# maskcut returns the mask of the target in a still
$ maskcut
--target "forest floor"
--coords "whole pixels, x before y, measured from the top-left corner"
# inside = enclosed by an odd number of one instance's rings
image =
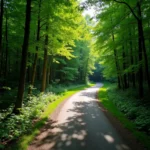
[[[41,130],[40,134],[35,138],[28,148],[28,150],[84,150],[82,149],[89,150],[144,150],[143,148],[129,132],[125,129],[122,126],[110,113],[105,110],[101,104],[98,105],[98,101],[96,97],[96,93],[97,93],[102,84],[97,84],[94,87],[83,90],[74,95],[67,100],[62,103],[56,110],[46,124]]]

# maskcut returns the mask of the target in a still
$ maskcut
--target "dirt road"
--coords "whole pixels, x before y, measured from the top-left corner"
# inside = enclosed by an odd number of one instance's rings
[[[97,103],[96,97],[96,93],[103,84],[98,84],[95,86],[79,92],[71,97],[64,103],[57,116],[51,118],[52,120],[47,122],[47,124],[29,147],[28,150],[131,150],[122,139],[120,136],[105,116],[99,107]]]

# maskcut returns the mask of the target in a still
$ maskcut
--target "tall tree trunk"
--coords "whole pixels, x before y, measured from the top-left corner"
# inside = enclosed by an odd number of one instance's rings
[[[41,79],[41,60],[39,59],[37,60],[37,65],[36,69],[37,71],[36,70],[37,74],[36,72],[37,79],[36,77],[37,81],[40,81]],[[35,59],[36,59],[36,58],[35,57]]]
[[[53,64],[53,55],[51,55],[50,58],[50,83],[52,83],[53,79],[55,78],[55,74],[56,70],[55,72],[55,66]]]
[[[89,58],[89,56],[88,56],[85,66],[84,81],[84,83],[87,83],[88,71]]]
[[[47,81],[46,85],[49,86],[50,80],[50,57],[49,55],[48,59],[47,72]]]
[[[2,29],[3,24],[3,20],[4,8],[4,0],[1,0],[0,11],[0,60],[2,60],[2,33],[3,27]],[[2,74],[1,70],[2,72],[3,68],[2,70],[2,61],[0,61],[1,64],[0,65],[1,69],[0,67],[0,77]]]
[[[142,58],[142,44],[141,40],[142,42],[141,37],[141,33],[140,24],[139,26],[140,22],[138,22],[138,35],[139,33],[138,38],[139,52],[138,51],[139,57],[139,69],[138,73],[139,81],[139,97],[142,98],[143,98],[143,73],[142,64],[141,64],[143,59]]]
[[[52,79],[51,75],[52,76],[51,74],[52,70],[52,66],[53,56],[51,54],[49,57],[48,64],[47,70],[48,68],[47,73],[47,84],[48,86],[51,82],[51,77]]]
[[[1,58],[2,45],[2,31],[3,21],[4,7],[4,0],[1,0],[0,11],[0,56]]]
[[[42,79],[42,83],[41,92],[44,92],[46,87],[46,81],[47,73],[47,69],[48,55],[48,32],[47,34],[48,30],[48,24],[46,27],[45,43],[44,52],[44,57],[43,70]]]
[[[4,75],[6,80],[7,80],[8,68],[8,19],[7,10],[4,12],[6,12],[6,16],[5,29],[5,40],[6,44],[5,51],[6,49],[5,60],[5,74]]]
[[[121,89],[121,82],[119,70],[120,70],[119,67],[118,59],[117,56],[117,52],[116,48],[113,49],[114,53],[114,58],[116,67],[117,75],[118,84],[118,88]],[[112,41],[115,42],[114,31],[113,33],[113,28],[110,30],[112,30],[111,34],[112,36]],[[111,24],[113,24],[113,21],[111,16],[111,22],[110,20]]]
[[[31,0],[27,0],[26,9],[26,16],[25,23],[24,38],[22,49],[21,65],[20,68],[20,76],[19,80],[18,93],[17,98],[13,112],[16,114],[19,114],[20,112],[20,108],[22,108],[23,97],[24,93],[25,82],[26,72],[27,60],[28,50],[29,38],[30,32],[30,28],[31,12]]]
[[[114,50],[114,56],[115,62],[117,73],[118,87],[120,90],[121,88],[121,82],[119,70],[119,65],[117,57],[117,50],[114,48],[113,52]],[[112,30],[112,39],[114,43],[115,41],[114,34]]]
[[[129,45],[130,43],[130,57],[131,65],[133,66],[134,65],[133,52],[133,46],[131,34],[131,30],[129,28],[129,36],[130,40]],[[132,82],[132,84],[135,89],[135,75],[133,67],[132,68],[131,76]]]
[[[138,0],[137,3],[138,12],[138,16],[136,15],[134,11],[129,4],[123,1],[113,0],[118,3],[125,4],[130,10],[133,15],[137,21],[138,27],[138,36],[139,54],[138,52],[139,62],[140,64],[138,73],[139,81],[139,97],[142,98],[143,98],[144,94],[143,96],[143,72],[141,63],[142,61],[142,51],[143,51],[145,62],[145,68],[147,76],[148,84],[149,88],[150,86],[149,72],[148,69],[148,61],[146,52],[145,43],[144,35],[143,30],[142,22],[141,7],[142,0]]]
[[[123,71],[125,71],[126,67],[126,57],[124,45],[123,46],[123,51],[122,55],[123,59]],[[124,73],[123,77],[124,85],[125,90],[128,86],[127,83],[127,75],[128,74]]]
[[[36,70],[38,58],[38,51],[39,47],[37,44],[36,48],[36,52],[33,64],[32,69],[32,73],[31,82],[29,87],[28,94],[31,94],[32,90],[32,88],[34,85],[35,78],[36,74]],[[39,45],[40,37],[40,26],[41,22],[40,18],[41,8],[41,1],[43,0],[39,0],[39,8],[38,13],[37,28],[37,35],[36,40]]]
[[[141,37],[141,41],[143,52],[144,59],[145,65],[145,72],[147,77],[147,81],[149,89],[150,89],[150,85],[149,70],[148,61],[146,49],[145,42],[144,34],[143,27],[142,19],[141,8],[139,1],[137,4],[138,9],[138,13],[139,19],[138,21],[139,35]]]
[[[25,80],[29,83],[30,83],[31,77],[31,66],[29,65],[27,67],[27,80]],[[28,52],[28,60],[29,64],[31,62],[31,57],[32,57],[30,52]]]
[[[29,87],[28,94],[31,94],[32,92],[32,88],[34,84],[36,73],[36,69],[38,57],[38,54],[36,52],[33,65],[32,70],[31,82]]]
[[[2,49],[1,53],[0,64],[0,76],[3,77],[4,75],[4,61],[5,57],[4,59],[5,55],[4,57],[4,51]]]

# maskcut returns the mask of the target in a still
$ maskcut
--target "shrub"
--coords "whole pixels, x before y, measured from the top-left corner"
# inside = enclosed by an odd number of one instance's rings
[[[111,101],[113,101],[113,102],[121,112],[123,112],[129,119],[133,121],[136,126],[137,129],[145,132],[149,134],[150,134],[150,109],[147,108],[150,106],[145,105],[143,101],[141,103],[141,100],[137,99],[137,94],[135,90],[136,89],[130,89],[123,91],[119,90],[115,88],[115,85],[111,85],[108,91],[108,96]]]
[[[1,110],[0,113],[0,148],[4,146],[7,142],[13,139],[17,139],[20,136],[26,133],[31,131],[34,123],[40,116],[49,103],[50,103],[56,100],[62,96],[63,92],[64,92],[73,88],[80,87],[83,85],[72,85],[68,86],[60,85],[56,86],[55,84],[55,86],[51,86],[47,89],[47,93],[45,94],[43,94],[36,90],[36,92],[32,92],[37,94],[35,95],[30,95],[24,99],[23,103],[23,107],[21,111],[22,112],[21,115],[16,115],[12,114],[11,113],[13,109],[14,105],[12,104],[6,109]],[[17,93],[15,92],[14,91],[15,94],[12,93],[11,94],[12,98]],[[10,116],[5,119],[7,115],[8,115],[11,114]],[[4,94],[4,99],[6,98]]]
[[[49,93],[45,94],[41,94],[37,96],[33,96],[33,95],[29,98],[31,99],[27,101],[27,98],[23,104],[23,107],[21,115],[17,115],[11,114],[6,120],[4,119],[7,115],[11,113],[13,107],[10,107],[6,110],[1,111],[0,115],[1,119],[0,124],[0,143],[5,143],[6,141],[18,138],[19,136],[31,130],[33,125],[33,120],[34,120],[39,117],[44,109],[47,105],[49,103],[52,101],[57,99],[58,97],[58,96],[52,93]]]

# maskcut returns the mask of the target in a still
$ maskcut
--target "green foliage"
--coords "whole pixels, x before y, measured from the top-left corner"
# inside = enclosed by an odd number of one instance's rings
[[[30,99],[25,101],[21,110],[21,115],[18,115],[12,114],[9,116],[8,114],[12,112],[13,107],[8,108],[7,110],[3,110],[0,114],[1,115],[0,128],[0,135],[1,143],[5,142],[8,140],[16,139],[21,135],[25,133],[30,132],[32,129],[33,124],[35,120],[35,119],[39,118],[39,117],[44,110],[47,105],[48,104],[53,101],[55,101],[59,97],[52,93],[48,93],[46,94],[42,94],[35,96],[30,97]]]
[[[28,57],[27,68],[27,78],[26,82],[31,83],[31,77],[33,73],[33,67],[35,55],[37,55],[36,68],[39,69],[36,73],[35,78],[36,81],[41,82],[42,78],[42,73],[44,57],[44,48],[47,48],[48,53],[47,68],[48,66],[47,73],[49,70],[49,78],[47,83],[51,83],[58,79],[59,79],[61,83],[68,82],[75,82],[80,79],[79,77],[80,71],[83,76],[84,80],[86,80],[89,74],[93,71],[95,58],[94,52],[91,47],[92,39],[90,34],[91,30],[91,23],[90,18],[84,18],[81,11],[79,7],[79,2],[72,0],[67,1],[63,0],[59,1],[51,0],[37,0],[32,2],[30,30]],[[0,74],[0,84],[8,86],[12,88],[18,86],[19,72],[21,61],[21,50],[23,38],[25,19],[21,16],[25,16],[25,11],[26,1],[16,0],[11,1],[9,0],[8,1],[6,9],[8,17],[6,19],[6,13],[3,20],[8,19],[6,24],[6,22],[3,23],[3,37],[7,36],[6,35],[5,28],[5,24],[8,25],[8,56],[7,56],[5,48],[6,48],[6,43],[5,38],[3,38],[3,43],[4,47],[2,48],[3,54],[2,60],[0,64],[2,72]],[[48,37],[48,42],[46,47],[45,45],[45,38],[46,34]],[[5,56],[8,57],[9,63],[6,63]],[[78,52],[81,47],[82,49],[82,54]],[[48,31],[45,30],[46,26],[48,26]],[[30,87],[31,91],[34,88]],[[14,81],[13,85],[10,83]],[[5,68],[6,70],[6,76],[5,73]]]
[[[142,105],[141,102],[136,99],[135,100],[134,93],[135,90],[131,89],[133,90],[133,96],[131,90],[123,91],[116,89],[116,85],[111,83],[104,83],[104,86],[101,88],[100,89],[98,96],[100,101],[106,109],[112,113],[122,124],[123,126],[131,131],[141,143],[143,143],[149,150],[150,148],[150,142],[149,144],[150,136],[149,138],[150,130],[150,111],[147,106]]]
[[[108,91],[108,95],[109,99],[113,101],[113,102],[121,112],[123,112],[129,119],[133,121],[133,122],[136,126],[136,128],[145,132],[149,134],[150,134],[150,115],[150,110],[147,108],[150,106],[145,106],[140,102],[141,101],[136,99],[133,93],[137,93],[135,91],[135,89],[129,89],[125,91],[117,90],[111,86]]]
[[[127,89],[127,88],[132,85],[128,83],[132,83],[133,87],[136,86],[135,82],[139,83],[139,98],[143,98],[144,89],[143,86],[145,80],[150,88],[149,75],[150,61],[149,63],[150,54],[149,50],[150,44],[148,37],[149,29],[150,25],[147,25],[149,21],[149,14],[147,10],[149,10],[150,6],[146,0],[143,0],[141,4],[140,1],[115,1],[102,1],[88,0],[88,2],[93,3],[97,6],[101,6],[99,12],[97,12],[97,23],[94,28],[93,35],[95,38],[95,47],[94,45],[95,50],[99,52],[99,60],[102,66],[104,67],[103,72],[103,76],[108,79],[112,78],[116,78],[116,81],[118,81],[118,87],[123,89]],[[147,78],[143,78],[142,75],[147,76]],[[142,68],[142,70],[139,69]],[[141,17],[140,15],[141,12]]]
[[[1,118],[0,127],[0,142],[4,143],[5,141],[15,139],[26,132],[30,131],[34,122],[43,112],[47,104],[58,99],[62,93],[67,92],[69,88],[74,88],[77,86],[63,85],[58,85],[58,83],[66,83],[79,81],[80,82],[84,82],[92,71],[94,63],[94,53],[91,48],[91,44],[90,27],[89,28],[90,21],[85,19],[82,15],[82,13],[79,8],[79,3],[74,0],[64,1],[66,0],[57,0],[59,1],[51,0],[33,0],[31,5],[31,15],[30,30],[28,50],[28,54],[27,69],[26,83],[25,91],[19,89],[24,95],[23,103],[20,109],[21,115],[16,116],[15,114],[9,115],[13,110],[16,98],[20,67],[21,63],[21,55],[22,44],[24,40],[25,23],[26,9],[26,1],[18,0],[7,0],[4,5],[4,14],[3,18],[4,20],[2,30],[2,58],[0,54],[0,84],[6,92],[2,92],[0,96],[0,120]],[[50,74],[44,79],[47,80],[47,93],[39,94],[40,85],[32,83],[30,86],[33,72],[32,68],[33,64],[36,63],[37,70],[35,76],[36,83],[41,83],[43,74],[42,73],[42,66],[45,58],[44,53],[45,48],[47,51],[47,67],[46,74]],[[32,94],[28,95],[28,88],[32,89]],[[45,36],[49,37],[48,38],[47,44],[45,44]],[[34,62],[34,58],[37,54],[37,60]],[[82,75],[82,79],[80,79],[80,72]],[[51,87],[48,83],[52,83]],[[45,28],[49,28],[46,31]]]
[[[25,100],[23,104],[23,108],[21,110],[21,114],[19,115],[11,114],[12,110],[13,110],[13,106],[11,106],[8,108],[0,112],[0,143],[2,144],[1,146],[5,145],[6,144],[10,141],[14,139],[17,139],[22,135],[29,133],[31,133],[34,126],[37,121],[41,118],[47,114],[47,118],[49,114],[44,110],[48,109],[47,107],[49,104],[51,108],[51,104],[54,108],[52,109],[52,108],[47,112],[51,111],[52,112],[59,104],[62,100],[66,98],[66,96],[82,89],[86,87],[86,85],[54,85],[47,88],[47,89],[46,95],[41,93],[37,95],[31,95],[27,98]],[[59,103],[56,106],[56,104],[53,106],[53,103]],[[60,99],[63,99],[59,102],[56,102]],[[39,128],[41,127],[40,125]]]
[[[29,144],[39,132],[41,127],[43,126],[49,117],[50,115],[57,107],[61,102],[69,97],[75,93],[87,87],[93,86],[95,84],[91,84],[87,85],[78,85],[62,86],[58,87],[60,88],[62,93],[56,95],[49,92],[46,94],[42,94],[37,97],[33,96],[27,104],[26,103],[27,107],[24,106],[25,112],[24,110],[20,116],[13,116],[15,115],[9,116],[10,120],[13,120],[10,118],[14,117],[15,120],[13,125],[9,120],[7,123],[6,122],[3,131],[4,131],[10,128],[6,127],[10,125],[11,128],[11,124],[17,128],[13,128],[16,136],[12,135],[8,142],[8,140],[1,137],[2,139],[1,138],[2,147],[7,146],[6,148],[10,150],[12,149],[15,150],[17,149],[26,150]],[[18,136],[20,140],[16,143],[10,147],[7,145],[6,144],[12,139],[13,139],[17,138]],[[6,134],[2,133],[1,135],[5,136],[5,138],[9,138],[7,137],[9,136],[6,131]],[[20,121],[19,123],[21,124],[18,130],[18,122],[16,121]],[[21,125],[24,129],[24,131],[23,132],[20,127]],[[64,87],[66,90],[66,92],[63,92]],[[54,91],[57,89],[55,86]]]

